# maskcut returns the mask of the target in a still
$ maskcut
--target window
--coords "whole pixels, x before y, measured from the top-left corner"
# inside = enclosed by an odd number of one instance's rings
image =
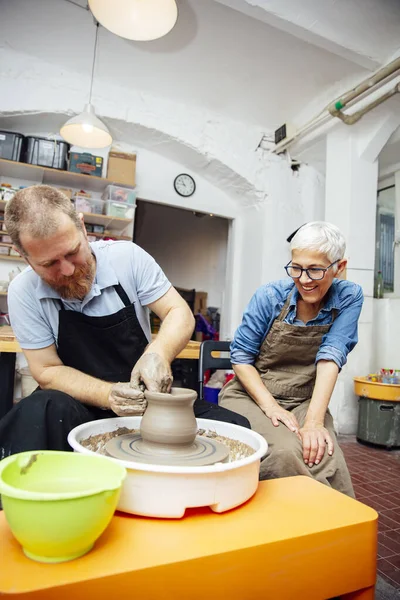
[[[394,292],[394,252],[395,230],[395,187],[391,186],[378,191],[377,214],[376,243],[376,249],[375,272],[381,271],[383,276],[384,288],[386,292]]]

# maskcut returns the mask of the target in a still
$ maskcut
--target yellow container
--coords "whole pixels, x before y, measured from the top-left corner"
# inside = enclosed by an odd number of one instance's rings
[[[396,402],[400,402],[400,384],[390,384],[370,381],[365,377],[354,378],[354,391],[357,396],[372,399]]]

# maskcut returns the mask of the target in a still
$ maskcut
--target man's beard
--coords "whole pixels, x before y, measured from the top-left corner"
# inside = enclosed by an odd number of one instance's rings
[[[90,290],[94,279],[95,269],[95,262],[91,256],[91,260],[85,265],[77,266],[72,276],[66,277],[61,277],[56,281],[47,282],[64,300],[82,300]]]

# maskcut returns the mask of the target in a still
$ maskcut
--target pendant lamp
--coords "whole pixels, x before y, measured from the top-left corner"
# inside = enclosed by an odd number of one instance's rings
[[[169,33],[176,23],[178,15],[178,10],[175,0],[88,0],[89,7],[93,14],[96,20],[100,22],[102,26],[118,36],[131,40],[140,41],[151,41],[162,37]]]
[[[106,125],[96,116],[94,107],[91,103],[92,91],[96,57],[99,23],[96,23],[96,30],[92,70],[89,97],[89,102],[84,107],[84,111],[69,120],[60,128],[60,134],[68,143],[85,148],[103,148],[112,144],[112,137]]]

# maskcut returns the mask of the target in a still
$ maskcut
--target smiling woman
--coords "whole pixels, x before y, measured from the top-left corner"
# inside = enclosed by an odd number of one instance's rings
[[[357,284],[337,279],[346,266],[344,237],[334,225],[324,222],[313,222],[302,226],[291,239],[291,261],[284,267],[290,278],[269,283],[258,289],[249,303],[231,346],[231,358],[236,377],[224,387],[219,397],[220,405],[232,409],[248,418],[252,427],[267,439],[270,451],[261,466],[261,476],[265,479],[295,475],[307,475],[348,495],[354,496],[350,476],[342,453],[338,445],[328,405],[340,370],[346,362],[348,354],[357,343],[357,325],[363,301],[362,290]]]

